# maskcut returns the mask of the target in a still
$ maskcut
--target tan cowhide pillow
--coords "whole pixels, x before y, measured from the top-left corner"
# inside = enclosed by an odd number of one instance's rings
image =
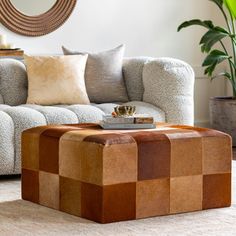
[[[89,104],[90,102],[86,91],[84,75],[88,55],[74,55],[72,56],[25,56],[25,60],[27,68],[28,78],[28,96],[27,103],[30,104],[46,105],[65,104]]]

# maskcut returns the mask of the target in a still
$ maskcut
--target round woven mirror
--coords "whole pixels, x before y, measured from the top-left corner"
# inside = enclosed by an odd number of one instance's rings
[[[19,0],[0,0],[0,20],[2,24],[12,31],[19,34],[27,36],[41,36],[49,33],[55,30],[61,26],[68,18],[71,14],[76,4],[76,0],[50,0],[31,1],[31,5],[26,3],[25,7],[19,3]],[[25,1],[20,0],[22,4]],[[32,12],[29,10],[32,9]]]

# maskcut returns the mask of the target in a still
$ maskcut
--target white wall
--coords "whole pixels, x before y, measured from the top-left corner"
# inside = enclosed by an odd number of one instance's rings
[[[178,34],[176,30],[178,25],[185,20],[195,18],[209,19],[215,16],[215,8],[213,4],[206,0],[136,0],[79,0],[75,10],[69,20],[58,30],[46,36],[37,38],[29,38],[12,33],[2,26],[0,26],[0,33],[7,34],[9,41],[24,49],[28,54],[40,54],[61,53],[61,44],[73,49],[97,51],[111,48],[123,43],[127,45],[126,56],[152,56],[157,57],[164,56],[175,57],[186,61],[196,68],[197,76],[201,78],[196,83],[196,120],[199,122],[207,122],[209,118],[208,111],[208,100],[209,94],[214,95],[222,95],[224,92],[224,82],[218,82],[214,87],[210,86],[208,81],[203,78],[202,72],[199,68],[202,62],[203,56],[200,52],[198,45],[201,35],[204,31],[199,27],[184,30]]]
[[[193,64],[200,64],[201,54],[196,46],[199,41],[199,32],[203,32],[198,28],[187,30],[180,33],[176,32],[177,27],[183,20],[198,17],[209,18],[210,6],[206,0],[164,0],[88,0],[78,0],[77,7],[68,21],[58,30],[46,36],[35,38],[29,38],[17,35],[1,27],[0,30],[8,35],[10,41],[14,42],[18,46],[24,48],[27,53],[60,53],[60,45],[64,44],[69,47],[85,50],[100,50],[112,47],[122,43],[127,45],[126,55],[131,56],[145,55],[154,56],[174,56],[185,60]]]

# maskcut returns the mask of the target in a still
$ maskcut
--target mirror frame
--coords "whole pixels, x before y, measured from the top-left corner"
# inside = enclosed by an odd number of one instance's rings
[[[44,13],[36,16],[28,16],[16,9],[10,0],[0,0],[0,22],[6,27],[12,31],[21,35],[34,37],[38,36],[42,36],[52,32],[60,27],[69,17],[73,11],[75,7],[77,0],[57,0],[53,7]]]

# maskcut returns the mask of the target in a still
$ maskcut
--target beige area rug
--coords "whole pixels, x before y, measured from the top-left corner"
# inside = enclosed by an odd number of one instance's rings
[[[142,220],[130,221],[104,225],[99,224],[79,218],[27,202],[20,199],[20,179],[14,179],[12,180],[0,180],[0,235],[6,236],[25,235],[57,235],[106,236],[114,236],[119,235],[126,236],[154,236],[181,236],[185,235],[194,236],[225,236],[236,235],[236,197],[233,193],[233,204],[231,208],[217,209],[178,215],[151,218]],[[235,190],[236,188],[236,162],[234,162],[234,168],[233,184]]]

